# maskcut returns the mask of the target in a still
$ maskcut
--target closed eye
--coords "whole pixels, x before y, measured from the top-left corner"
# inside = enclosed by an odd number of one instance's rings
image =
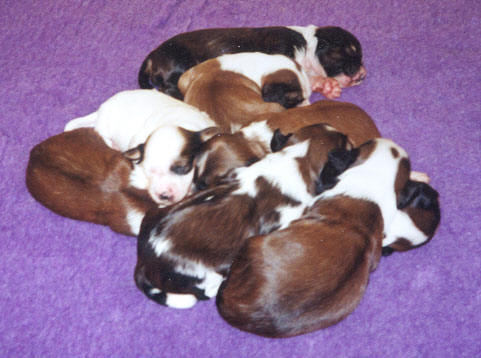
[[[192,166],[190,165],[178,165],[174,164],[170,167],[170,171],[178,175],[185,175],[189,173],[192,169]]]

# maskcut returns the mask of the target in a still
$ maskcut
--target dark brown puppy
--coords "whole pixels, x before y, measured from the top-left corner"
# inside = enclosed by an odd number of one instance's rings
[[[33,197],[43,205],[58,214],[70,218],[108,226],[113,230],[120,233],[134,236],[138,234],[143,217],[147,210],[157,207],[146,191],[137,189],[129,184],[129,178],[133,168],[132,163],[121,153],[112,149],[106,145],[101,137],[91,127],[67,132],[51,137],[37,145],[31,151],[26,173],[26,181],[27,187]]]
[[[242,330],[269,337],[287,337],[310,332],[339,322],[355,309],[360,301],[368,283],[370,272],[376,268],[380,258],[384,234],[392,229],[398,203],[406,200],[405,196],[410,170],[408,158],[404,150],[389,140],[377,139],[360,146],[354,163],[337,178],[331,176],[329,161],[321,175],[321,181],[337,183],[332,189],[325,191],[300,220],[294,221],[286,229],[249,239],[239,255],[234,261],[227,279],[221,286],[217,298],[218,311],[230,324]],[[331,157],[333,165],[342,158]]]
[[[310,80],[312,89],[321,92],[329,98],[339,97],[342,87],[347,87],[360,83],[367,73],[362,64],[362,50],[359,42],[350,32],[338,27],[318,27],[311,25],[305,26],[246,28],[222,28],[198,30],[177,35],[163,43],[149,54],[143,62],[139,72],[138,79],[141,88],[156,88],[163,92],[180,99],[182,95],[177,88],[178,79],[185,71],[199,63],[225,54],[258,52],[269,54],[281,54],[296,60],[308,75]]]

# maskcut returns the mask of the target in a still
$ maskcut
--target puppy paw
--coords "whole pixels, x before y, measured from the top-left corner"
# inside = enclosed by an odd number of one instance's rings
[[[410,179],[413,181],[428,183],[430,182],[430,177],[426,174],[428,173],[419,172],[415,171],[411,171],[410,175]]]
[[[329,99],[334,99],[340,97],[342,89],[339,83],[336,79],[327,77],[328,78],[319,76],[313,79],[312,84],[312,90],[320,93]]]

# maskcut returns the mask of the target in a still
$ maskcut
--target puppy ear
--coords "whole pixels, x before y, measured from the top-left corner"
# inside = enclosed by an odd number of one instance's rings
[[[350,150],[343,148],[337,148],[330,151],[328,155],[328,160],[324,166],[316,183],[316,196],[326,190],[333,188],[337,183],[339,181],[338,176],[343,172],[350,167],[351,164],[355,162],[359,154],[359,149],[355,148]]]
[[[397,201],[397,208],[401,210],[409,206],[421,209],[428,210],[435,210],[439,206],[438,201],[439,193],[429,185],[423,182],[420,182],[409,180],[403,189],[398,196]]]
[[[183,96],[185,96],[185,94],[190,85],[195,74],[194,73],[194,68],[190,68],[190,69],[183,73],[180,77],[177,85],[179,89]]]
[[[123,152],[124,157],[125,157],[134,164],[138,164],[142,162],[144,158],[144,154],[145,144],[143,143],[141,144],[140,144],[136,147],[127,151]]]
[[[286,134],[288,135],[283,135],[280,130],[281,129],[276,129],[271,140],[270,147],[272,152],[276,152],[284,148],[288,140],[292,135],[292,133]]]
[[[221,133],[221,131],[219,127],[209,127],[197,132],[199,136],[199,138],[201,142],[205,142],[211,138]]]
[[[302,90],[300,86],[296,80],[297,83],[293,84],[286,83],[282,82],[270,82],[263,85],[262,90],[262,97],[265,102],[274,102],[278,103],[287,109],[291,108],[296,106],[304,100]]]

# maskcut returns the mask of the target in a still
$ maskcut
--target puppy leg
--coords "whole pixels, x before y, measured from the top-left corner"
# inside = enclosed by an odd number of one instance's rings
[[[334,99],[340,97],[342,90],[340,85],[336,79],[325,77],[319,76],[311,79],[311,84],[312,90],[323,94],[326,98],[330,99]]]

